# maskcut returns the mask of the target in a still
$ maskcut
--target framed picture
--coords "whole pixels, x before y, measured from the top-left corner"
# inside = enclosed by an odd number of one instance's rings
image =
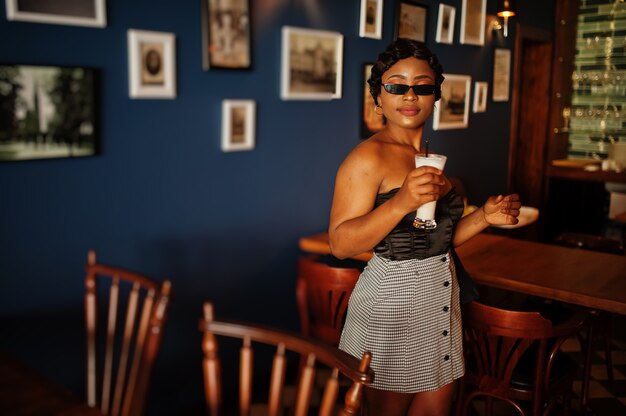
[[[481,113],[486,111],[487,101],[488,82],[475,82],[474,90],[473,109],[473,113]]]
[[[486,0],[462,0],[462,11],[460,33],[460,43],[480,46],[484,45],[486,12]]]
[[[376,39],[382,39],[382,24],[383,4],[383,0],[361,0],[360,21],[359,35],[360,37]]]
[[[324,31],[283,26],[282,34],[281,97],[284,100],[300,99],[307,100],[341,99],[343,52],[343,36],[340,32]]]
[[[203,69],[207,70],[211,68],[236,69],[249,69],[251,65],[251,57],[250,0],[202,0],[202,43],[203,51],[202,55]]]
[[[247,150],[253,149],[255,145],[255,109],[256,105],[254,100],[223,100],[222,105],[222,134],[221,147],[224,152]]]
[[[445,4],[439,4],[439,12],[437,26],[436,38],[436,42],[440,43],[449,44],[453,44],[453,40],[455,19],[456,8]]]
[[[398,3],[398,10],[396,18],[396,38],[407,38],[422,42],[426,42],[427,24],[427,6],[408,0],[403,0]]]
[[[98,149],[97,136],[98,123],[97,116],[97,69],[82,67],[37,66],[27,65],[3,65],[0,69],[0,161],[12,161],[40,159],[85,157],[95,155]]]
[[[469,104],[471,77],[467,75],[444,74],[445,80],[441,86],[441,99],[435,105],[435,109],[433,117],[433,130],[467,128],[468,124],[469,110]]]
[[[100,27],[106,27],[106,13],[105,0],[6,0],[6,11],[8,20],[69,25]]]
[[[176,98],[175,46],[175,36],[171,33],[146,31],[131,29],[128,32],[129,92],[130,98]]]
[[[492,100],[495,102],[505,102],[509,100],[509,86],[510,76],[511,56],[511,52],[509,49],[497,48],[494,51],[493,82]]]
[[[383,129],[385,125],[385,117],[381,114],[377,114],[375,110],[376,106],[373,98],[370,93],[369,86],[367,82],[370,76],[373,65],[372,63],[365,63],[363,66],[363,85],[362,90],[363,94],[362,105],[361,134],[362,138],[366,138]]]

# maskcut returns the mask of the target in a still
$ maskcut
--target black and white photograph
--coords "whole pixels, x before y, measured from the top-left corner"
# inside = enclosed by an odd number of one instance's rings
[[[396,29],[395,38],[406,38],[422,42],[426,42],[427,24],[427,16],[428,10],[427,6],[418,3],[413,1],[403,0],[398,3],[398,6],[396,20]]]
[[[436,103],[433,118],[433,130],[455,129],[468,128],[471,77],[467,75],[444,74],[445,80],[441,86],[441,99]]]
[[[9,20],[56,24],[101,27],[106,27],[106,7],[105,0],[6,0],[6,7],[7,19]]]
[[[456,8],[455,7],[443,4],[439,4],[439,12],[437,24],[436,42],[446,44],[453,44],[454,29]]]
[[[486,0],[462,0],[462,8],[460,34],[460,43],[464,44],[482,46],[484,45],[485,33],[486,9]]]
[[[487,101],[488,87],[488,82],[475,82],[474,87],[473,112],[474,113],[479,113],[486,112]]]
[[[251,150],[255,147],[255,114],[256,104],[254,100],[224,100],[222,103],[222,136],[221,147],[224,152]]]
[[[362,106],[361,133],[361,138],[368,138],[373,134],[383,129],[385,125],[385,118],[382,113],[382,108],[377,112],[374,100],[370,92],[369,85],[367,81],[369,79],[373,65],[372,63],[367,63],[363,65],[363,93]]]
[[[202,9],[203,53],[202,58],[204,71],[211,68],[234,69],[249,69],[251,65],[251,59],[250,0],[202,0]]]
[[[131,29],[128,33],[129,93],[130,98],[176,98],[175,43],[175,36],[171,33],[146,31]]]
[[[505,102],[509,100],[510,66],[511,68],[511,52],[509,49],[497,48],[494,51],[493,80],[493,85],[492,100],[495,102]]]
[[[359,36],[365,38],[382,39],[382,24],[383,4],[383,0],[361,0],[360,23]]]
[[[308,29],[285,26],[282,31],[281,99],[285,100],[325,100],[342,98],[343,35],[337,32]]]
[[[97,119],[96,108],[96,82],[97,72],[94,68],[18,65],[0,65],[0,161],[16,161],[38,159],[67,158],[92,156],[97,153],[96,130]]]

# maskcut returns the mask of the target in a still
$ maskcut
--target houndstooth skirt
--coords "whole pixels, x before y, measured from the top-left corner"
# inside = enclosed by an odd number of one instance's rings
[[[375,375],[371,387],[389,391],[411,393],[436,390],[464,375],[464,365],[462,349],[462,328],[458,286],[452,256],[448,253],[420,260],[416,259],[396,261],[374,255],[362,273],[350,298],[346,320],[342,334],[339,348],[356,357],[360,357],[364,351],[370,351],[372,355],[371,367]]]

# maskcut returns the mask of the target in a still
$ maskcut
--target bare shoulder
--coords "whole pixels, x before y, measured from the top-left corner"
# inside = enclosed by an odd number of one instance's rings
[[[373,137],[372,137],[362,142],[353,149],[344,160],[341,166],[354,167],[359,167],[365,169],[375,169],[379,167],[382,161],[383,149],[384,145]]]

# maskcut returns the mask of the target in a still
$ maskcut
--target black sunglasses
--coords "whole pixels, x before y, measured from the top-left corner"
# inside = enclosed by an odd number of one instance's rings
[[[398,95],[403,95],[408,92],[409,88],[413,89],[414,94],[420,96],[424,96],[431,95],[435,94],[436,89],[436,85],[428,84],[422,84],[410,86],[405,84],[383,84],[384,90],[391,94]]]

